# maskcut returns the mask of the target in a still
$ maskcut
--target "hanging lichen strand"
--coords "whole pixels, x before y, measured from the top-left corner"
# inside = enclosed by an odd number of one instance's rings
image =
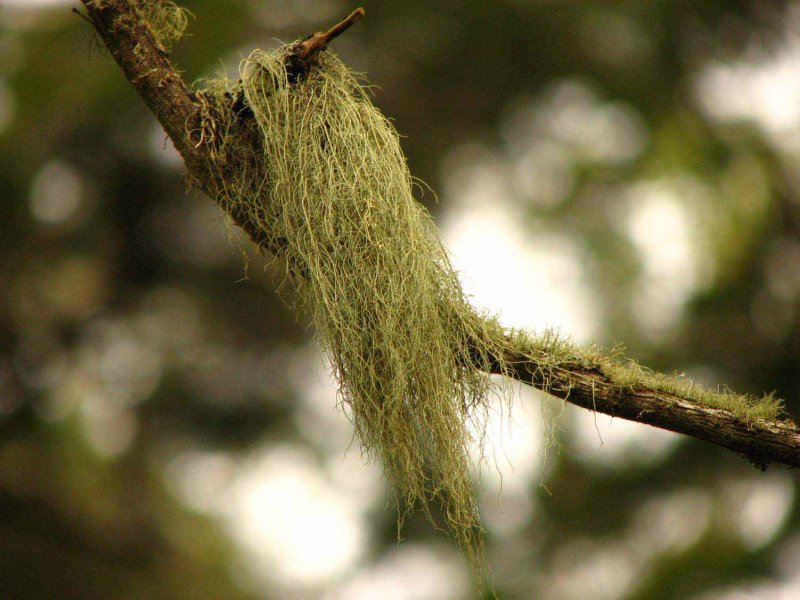
[[[486,575],[477,505],[471,482],[469,451],[475,441],[469,431],[482,431],[481,421],[487,404],[488,376],[476,367],[489,365],[489,356],[502,356],[502,332],[491,319],[477,318],[467,301],[428,212],[412,197],[412,180],[394,128],[371,103],[364,88],[335,55],[326,52],[312,70],[298,79],[287,72],[285,54],[256,51],[242,64],[240,85],[213,84],[205,92],[235,105],[242,94],[246,115],[256,128],[248,135],[236,114],[209,113],[205,119],[220,133],[214,147],[215,165],[228,185],[221,204],[265,233],[266,245],[281,252],[292,281],[289,303],[312,314],[317,336],[327,353],[339,384],[339,395],[367,455],[380,459],[397,501],[401,521],[415,507],[421,507],[433,521],[441,506],[445,526],[471,559],[481,578]],[[261,149],[254,155],[252,148],[254,134]]]

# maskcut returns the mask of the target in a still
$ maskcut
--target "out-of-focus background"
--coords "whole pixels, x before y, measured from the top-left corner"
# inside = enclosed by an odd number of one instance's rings
[[[307,322],[293,318],[275,295],[281,269],[250,251],[249,268],[212,200],[184,188],[182,165],[157,124],[85,22],[70,12],[76,1],[1,0],[0,22],[0,598],[15,598],[458,600],[474,596],[466,566],[443,534],[412,518],[399,545],[379,466],[364,465]],[[334,44],[335,51],[376,85],[375,101],[398,127],[414,174],[437,191],[421,199],[432,209],[475,304],[499,313],[503,323],[538,330],[551,326],[583,343],[620,344],[648,366],[749,392],[777,391],[795,416],[800,406],[800,8],[796,3],[764,1],[364,1],[368,17]],[[510,416],[498,406],[489,424],[495,457],[483,470],[481,500],[498,592],[503,599],[784,599],[800,597],[800,508],[796,474],[776,466],[763,474],[729,451],[646,427],[590,414],[522,389]],[[235,68],[247,53],[328,27],[356,6],[339,0],[185,2],[197,17],[173,57],[190,81]],[[546,430],[554,428],[562,448],[545,451]]]

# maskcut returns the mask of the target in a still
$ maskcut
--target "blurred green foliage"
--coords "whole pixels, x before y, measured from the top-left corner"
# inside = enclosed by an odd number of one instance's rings
[[[340,459],[347,445],[327,419],[309,410],[308,389],[316,382],[307,324],[293,320],[276,297],[281,270],[250,252],[246,279],[239,245],[229,243],[222,219],[212,201],[184,188],[180,165],[146,108],[88,27],[63,2],[44,9],[19,1],[0,6],[0,471],[0,596],[4,598],[128,598],[363,597],[396,554],[394,522],[380,501],[365,510],[368,541],[358,558],[328,577],[307,582],[281,578],[266,561],[261,584],[243,584],[241,549],[223,512],[204,509],[204,487],[192,495],[179,491],[185,454],[222,455],[245,464],[259,448],[300,447],[321,471]],[[622,343],[643,363],[755,394],[774,389],[796,416],[800,391],[800,214],[798,169],[800,104],[791,109],[800,70],[800,14],[790,2],[582,1],[412,2],[365,1],[367,18],[335,43],[335,49],[352,68],[369,73],[377,103],[402,134],[412,172],[441,193],[438,205],[429,193],[422,199],[443,222],[458,205],[459,173],[500,178],[504,204],[523,233],[553,232],[579,249],[582,284],[592,311],[591,336],[605,344]],[[575,436],[579,417],[566,411],[559,454],[510,493],[507,510],[529,503],[517,525],[489,533],[490,554],[501,598],[722,598],[728,589],[763,598],[792,597],[800,584],[800,527],[796,476],[779,469],[762,475],[730,452],[685,439],[651,455],[647,439],[613,454],[618,423],[602,436],[608,447],[584,452]],[[191,81],[225,69],[231,74],[248,51],[325,28],[354,7],[338,2],[217,1],[185,3],[196,16],[173,58]],[[442,535],[415,521],[407,525],[405,546],[440,552]],[[691,253],[664,256],[663,230],[686,236]],[[361,477],[357,459],[344,479]],[[395,597],[418,598],[410,584]],[[454,584],[449,597],[470,594]]]

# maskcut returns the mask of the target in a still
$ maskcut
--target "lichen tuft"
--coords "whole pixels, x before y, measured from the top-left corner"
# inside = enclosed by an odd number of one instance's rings
[[[147,24],[160,48],[166,52],[170,51],[174,45],[178,41],[185,35],[188,28],[191,13],[186,9],[169,0],[134,0],[133,4],[140,16]]]
[[[475,441],[469,430],[482,431],[481,418],[487,406],[488,376],[474,365],[488,364],[490,356],[502,356],[500,329],[491,319],[479,318],[467,301],[428,212],[413,198],[411,177],[394,128],[372,103],[360,82],[332,53],[322,54],[318,67],[292,83],[282,53],[255,52],[242,63],[240,87],[219,81],[206,88],[206,95],[242,99],[255,122],[255,131],[241,131],[248,126],[234,114],[207,114],[217,132],[214,164],[228,184],[221,200],[228,212],[241,215],[268,234],[267,247],[280,248],[291,284],[287,299],[297,310],[311,312],[318,337],[327,353],[340,386],[338,396],[353,420],[356,433],[367,455],[380,460],[395,496],[401,520],[418,506],[433,520],[440,506],[445,526],[469,557],[483,579],[489,577],[483,554],[482,531],[471,477],[469,451]],[[256,135],[259,152],[246,151]]]

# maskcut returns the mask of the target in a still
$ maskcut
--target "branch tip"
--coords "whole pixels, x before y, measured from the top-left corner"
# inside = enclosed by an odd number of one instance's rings
[[[340,22],[332,27],[326,32],[322,34],[326,45],[332,40],[340,35],[365,16],[366,12],[363,7],[359,7],[344,19]]]
[[[296,78],[308,70],[314,63],[318,55],[325,50],[331,41],[339,36],[366,15],[364,7],[359,7],[348,15],[347,17],[324,32],[316,32],[304,40],[296,42],[290,46],[287,58],[287,64],[292,77]]]

